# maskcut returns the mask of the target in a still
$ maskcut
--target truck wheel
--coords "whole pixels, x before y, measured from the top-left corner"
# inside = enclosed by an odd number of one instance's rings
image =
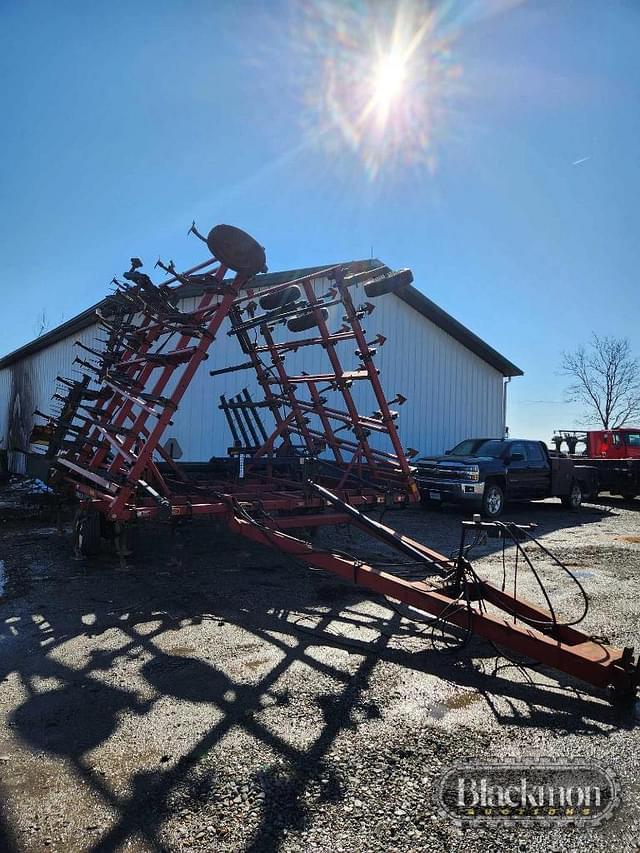
[[[622,494],[622,496],[625,501],[631,501],[635,499],[637,495],[633,492],[626,492]]]
[[[579,482],[575,481],[572,484],[569,494],[561,498],[562,505],[566,508],[571,509],[578,509],[582,503],[582,488]]]
[[[504,493],[501,487],[496,483],[489,482],[485,486],[482,502],[482,513],[485,517],[492,518],[497,518],[502,514],[504,507]]]

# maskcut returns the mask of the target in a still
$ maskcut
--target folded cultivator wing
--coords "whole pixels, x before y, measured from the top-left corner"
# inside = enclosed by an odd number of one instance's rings
[[[87,554],[99,543],[100,533],[112,533],[123,554],[123,533],[129,521],[158,517],[169,520],[202,515],[216,516],[235,532],[296,557],[432,615],[434,628],[447,625],[484,638],[601,687],[613,686],[621,693],[634,693],[639,672],[630,649],[618,650],[582,634],[572,624],[560,621],[531,561],[525,559],[539,583],[548,607],[539,608],[518,598],[515,583],[510,593],[479,578],[471,566],[464,537],[472,527],[476,535],[494,534],[516,543],[530,532],[514,525],[465,522],[460,550],[450,559],[368,517],[363,511],[375,507],[400,506],[420,499],[408,459],[416,452],[403,449],[396,426],[403,395],[386,400],[375,359],[386,338],[365,332],[377,298],[410,284],[412,272],[337,266],[262,289],[259,273],[266,271],[264,249],[246,233],[228,225],[215,226],[205,239],[193,225],[191,231],[206,244],[212,257],[184,273],[158,261],[168,278],[156,286],[136,258],[98,312],[104,336],[99,349],[77,342],[79,379],[58,377],[58,412],[35,430],[48,438],[55,486],[79,496],[82,508],[76,523],[76,549]],[[232,443],[228,458],[212,466],[208,479],[191,476],[160,443],[190,383],[212,350],[210,376],[249,372],[236,395],[218,395]],[[419,579],[409,581],[390,570],[312,546],[289,531],[349,522],[404,555],[418,568]],[[238,340],[239,362],[234,365],[215,363],[216,339],[226,335]],[[194,310],[184,310],[185,298],[195,287],[202,296]],[[306,369],[310,352],[320,353],[325,366]]]

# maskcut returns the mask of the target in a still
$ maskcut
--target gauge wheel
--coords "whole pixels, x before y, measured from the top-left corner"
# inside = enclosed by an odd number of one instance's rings
[[[583,497],[582,487],[578,481],[573,481],[569,494],[561,498],[562,503],[565,508],[576,510],[581,506]]]
[[[492,518],[497,518],[502,514],[504,507],[504,493],[501,487],[495,481],[486,483],[482,501],[482,513],[485,517]]]
[[[209,249],[214,257],[227,267],[241,274],[251,277],[265,270],[265,249],[247,233],[233,226],[222,224],[214,227],[209,233],[206,241]]]
[[[393,271],[377,277],[370,280],[364,284],[364,289],[367,296],[373,298],[390,293],[395,292],[411,284],[413,280],[413,275],[410,269],[402,269],[397,271]]]
[[[264,310],[270,311],[292,304],[301,298],[301,289],[297,286],[293,286],[282,290],[268,294],[259,299],[260,307]]]
[[[101,541],[101,518],[99,513],[80,509],[77,513],[74,522],[73,532],[74,548],[77,555],[84,557],[94,556],[99,553]]]
[[[287,327],[289,331],[296,332],[304,331],[318,326],[320,322],[315,311],[310,311],[292,318],[287,323]],[[326,308],[322,308],[320,312],[323,321],[326,322],[329,316],[329,314]]]

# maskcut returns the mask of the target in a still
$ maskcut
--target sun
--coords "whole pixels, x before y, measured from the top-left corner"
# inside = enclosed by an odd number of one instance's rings
[[[373,80],[373,98],[379,119],[386,119],[393,103],[401,97],[407,76],[406,60],[398,53],[391,53],[380,58],[377,64]]]
[[[402,0],[343,2],[339,0],[306,0],[294,6],[301,9],[288,43],[297,49],[295,84],[301,107],[300,112],[311,143],[323,147],[337,163],[343,155],[357,154],[371,181],[384,173],[390,175],[426,167],[431,172],[435,171],[438,151],[449,131],[449,121],[458,117],[458,98],[462,92],[461,79],[462,67],[456,62],[455,45],[459,30],[444,12],[455,0]],[[497,3],[515,0],[490,0]]]

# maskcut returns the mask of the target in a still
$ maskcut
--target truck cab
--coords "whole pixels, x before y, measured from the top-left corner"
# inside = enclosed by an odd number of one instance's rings
[[[600,457],[617,459],[640,458],[640,427],[636,428],[624,428],[587,432],[587,455],[591,457]]]

